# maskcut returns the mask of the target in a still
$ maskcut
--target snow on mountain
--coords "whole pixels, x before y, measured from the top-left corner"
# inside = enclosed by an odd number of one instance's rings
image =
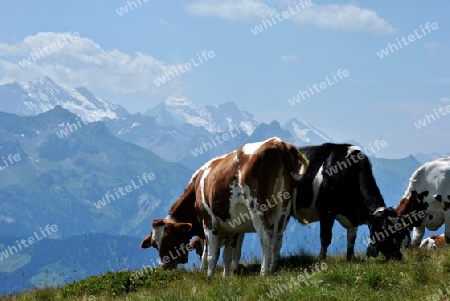
[[[36,81],[30,81],[0,85],[0,111],[12,113],[20,115],[36,115],[50,110],[59,105],[64,108],[79,116],[84,120],[89,121],[96,121],[104,119],[114,119],[118,118],[117,113],[112,109],[116,108],[109,102],[101,99],[95,96],[87,89],[83,87],[72,89],[61,86],[53,82],[50,78],[46,76]]]
[[[160,103],[156,106],[144,114],[155,117],[159,125],[164,126],[179,126],[184,124],[188,124],[205,128],[210,133],[224,132],[237,127],[243,130],[248,136],[252,134],[254,130],[260,123],[251,113],[240,107],[233,102],[229,102],[218,105],[202,105],[196,104],[184,98],[169,97],[168,99]]]
[[[294,119],[289,120],[286,124],[282,126],[283,129],[289,131],[295,139],[294,144],[299,145],[321,144],[327,142],[333,142],[333,140],[325,134],[311,125],[307,123],[296,118],[292,118]]]

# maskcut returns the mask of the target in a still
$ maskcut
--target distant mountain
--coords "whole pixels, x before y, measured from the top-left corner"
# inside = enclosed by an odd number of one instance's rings
[[[184,98],[169,97],[169,98],[146,112],[145,114],[156,118],[158,124],[162,126],[180,126],[184,124],[189,124],[195,126],[204,128],[211,133],[224,132],[237,127],[241,128],[247,135],[251,135],[255,127],[261,123],[251,113],[240,107],[233,102],[229,102],[217,105],[198,105]]]
[[[409,182],[409,179],[412,174],[421,164],[414,156],[411,155],[401,159],[387,159],[370,157],[370,160],[372,164],[374,175],[387,205],[396,207],[407,187]]]
[[[269,124],[262,123],[249,112],[233,102],[228,102],[216,105],[198,105],[184,98],[170,97],[145,113],[130,114],[122,107],[103,100],[95,96],[86,88],[69,89],[55,83],[48,77],[44,77],[36,81],[32,81],[0,85],[0,110],[19,115],[36,115],[50,110],[59,105],[87,121],[103,121],[111,132],[121,139],[151,150],[165,160],[172,162],[179,162],[192,169],[196,169],[209,159],[229,152],[246,142],[250,142],[262,140],[272,136],[278,136],[297,145],[318,144],[333,140],[325,134],[308,124],[295,118],[282,126],[276,121]]]
[[[44,77],[36,81],[18,82],[8,84],[0,85],[0,111],[11,113],[24,116],[35,115],[48,111],[59,105],[86,120],[91,121],[98,121],[106,118],[111,119],[116,119],[127,110],[115,104],[101,99],[95,96],[87,89],[82,87],[71,89],[63,87],[55,83],[48,77]]]
[[[60,230],[57,236],[64,237],[91,232],[141,236],[147,233],[151,215],[165,216],[169,207],[182,191],[193,173],[181,164],[166,162],[151,151],[130,143],[125,142],[112,135],[102,122],[82,123],[80,118],[58,106],[48,112],[29,117],[23,117],[7,113],[0,113],[0,158],[20,158],[17,162],[13,160],[0,163],[3,168],[0,172],[0,236],[28,236],[42,226],[50,223],[57,224]],[[153,179],[148,178],[150,174],[154,174]]]
[[[293,118],[286,123],[282,128],[290,132],[294,139],[293,143],[299,146],[317,144],[321,144],[327,142],[333,142],[333,140],[324,133],[312,126],[307,123],[296,118]]]
[[[450,152],[445,154],[435,153],[426,154],[424,153],[420,153],[414,154],[414,156],[417,160],[423,164],[427,162],[434,161],[434,160],[450,156]]]

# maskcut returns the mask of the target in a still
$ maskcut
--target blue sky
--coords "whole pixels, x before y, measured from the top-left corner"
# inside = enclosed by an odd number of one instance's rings
[[[419,152],[450,153],[449,116],[433,111],[450,105],[449,21],[446,17],[450,8],[450,2],[434,1],[433,5],[420,1],[313,1],[302,8],[298,1],[233,0],[155,1],[135,0],[136,7],[129,1],[9,1],[2,6],[0,41],[0,84],[15,81],[34,80],[46,74],[56,82],[71,87],[86,86],[98,96],[121,104],[131,111],[144,111],[169,97],[183,97],[200,104],[217,104],[233,100],[264,122],[277,120],[283,123],[294,117],[307,121],[338,141],[353,139],[367,146],[378,139],[387,141],[389,145],[375,154],[381,157],[402,157]],[[214,51],[214,57],[158,87],[153,81],[178,65],[196,60],[203,50]],[[332,78],[339,69],[348,71],[350,75],[294,105],[287,101],[303,90]],[[297,12],[255,35],[250,30],[276,14],[290,9]],[[381,58],[376,53],[403,38],[415,33],[415,29],[422,36]],[[58,42],[62,44],[24,68],[17,63],[35,52]],[[426,114],[434,114],[440,118],[418,129],[415,125]],[[428,22],[437,24],[438,28],[424,35],[422,30]],[[60,42],[68,32],[80,34],[66,44]],[[123,6],[129,11],[120,15],[116,12]]]

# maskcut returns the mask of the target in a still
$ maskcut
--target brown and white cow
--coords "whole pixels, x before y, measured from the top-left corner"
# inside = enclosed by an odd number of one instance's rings
[[[443,234],[439,234],[441,235],[433,235],[427,238],[422,241],[419,247],[423,249],[427,249],[429,250],[439,248],[445,246],[445,235]]]
[[[256,231],[260,239],[262,252],[261,274],[276,271],[282,242],[283,232],[290,217],[291,201],[296,195],[296,186],[308,166],[308,161],[296,147],[277,138],[271,138],[261,142],[245,144],[231,153],[211,160],[196,171],[180,199],[173,204],[166,219],[154,220],[152,232],[142,241],[142,247],[154,246],[158,249],[163,268],[174,268],[179,263],[187,262],[187,255],[179,249],[184,250],[189,243],[189,239],[196,235],[206,239],[207,250],[203,256],[208,262],[208,276],[212,276],[217,263],[220,245],[225,244],[224,261],[224,276],[228,273],[231,262],[231,242],[235,235]],[[181,256],[170,256],[173,252],[182,253]]]
[[[415,222],[410,226],[414,226],[412,242],[413,247],[419,246],[424,234],[426,228],[434,232],[445,223],[445,239],[446,243],[450,243],[450,157],[429,161],[417,169],[412,175],[410,179],[409,185],[403,197],[397,207],[397,211],[398,215],[415,215]]]

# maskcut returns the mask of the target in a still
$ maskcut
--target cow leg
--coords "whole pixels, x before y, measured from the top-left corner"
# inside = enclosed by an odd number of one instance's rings
[[[207,258],[208,266],[207,277],[212,277],[213,274],[216,267],[220,251],[220,247],[221,239],[218,235],[213,234],[213,231],[209,229],[205,231],[205,235],[207,238]]]
[[[233,257],[234,265],[235,269],[238,269],[241,256],[241,252],[244,238],[244,233],[241,233],[240,235],[239,233],[236,239],[236,244],[234,250]]]
[[[319,259],[322,260],[326,258],[327,249],[331,242],[332,236],[332,229],[334,222],[334,217],[328,214],[325,215],[321,216],[320,217],[320,232],[321,248],[319,256]]]
[[[231,267],[232,257],[233,248],[232,243],[232,239],[226,239],[224,244],[224,248],[223,255],[222,255],[224,267],[223,276],[225,277],[229,275],[230,267]]]
[[[261,265],[260,275],[265,275],[269,270],[270,272],[270,265],[272,256],[271,255],[272,235],[273,231],[268,229],[265,229],[262,234],[261,232],[260,239],[262,252],[262,256]]]
[[[260,275],[265,275],[269,268],[271,261],[271,254],[272,248],[271,250],[272,242],[273,230],[274,224],[271,228],[269,225],[265,225],[264,222],[260,216],[254,213],[253,218],[253,224],[259,238],[261,246],[261,254],[262,252],[261,261],[261,266]]]
[[[273,244],[272,257],[270,266],[270,270],[273,274],[274,271],[275,273],[278,268],[278,261],[280,257],[280,251],[282,246],[282,242],[284,230],[290,217],[288,212],[285,212],[280,218],[277,224],[278,228],[273,230],[275,230],[273,234],[274,235]]]
[[[204,243],[203,251],[201,260],[201,264],[200,269],[205,270],[207,269],[208,265],[207,266],[208,260],[208,247],[207,238],[205,238]]]
[[[352,228],[347,228],[347,261],[350,261],[354,256],[354,248],[357,232],[357,227],[350,227]]]
[[[448,211],[444,211],[445,223],[445,227],[444,231],[445,241],[446,244],[450,244],[450,211],[446,210]]]
[[[412,244],[411,242],[412,247],[417,247],[419,246],[424,235],[425,229],[425,227],[414,227],[413,229],[413,233]]]

